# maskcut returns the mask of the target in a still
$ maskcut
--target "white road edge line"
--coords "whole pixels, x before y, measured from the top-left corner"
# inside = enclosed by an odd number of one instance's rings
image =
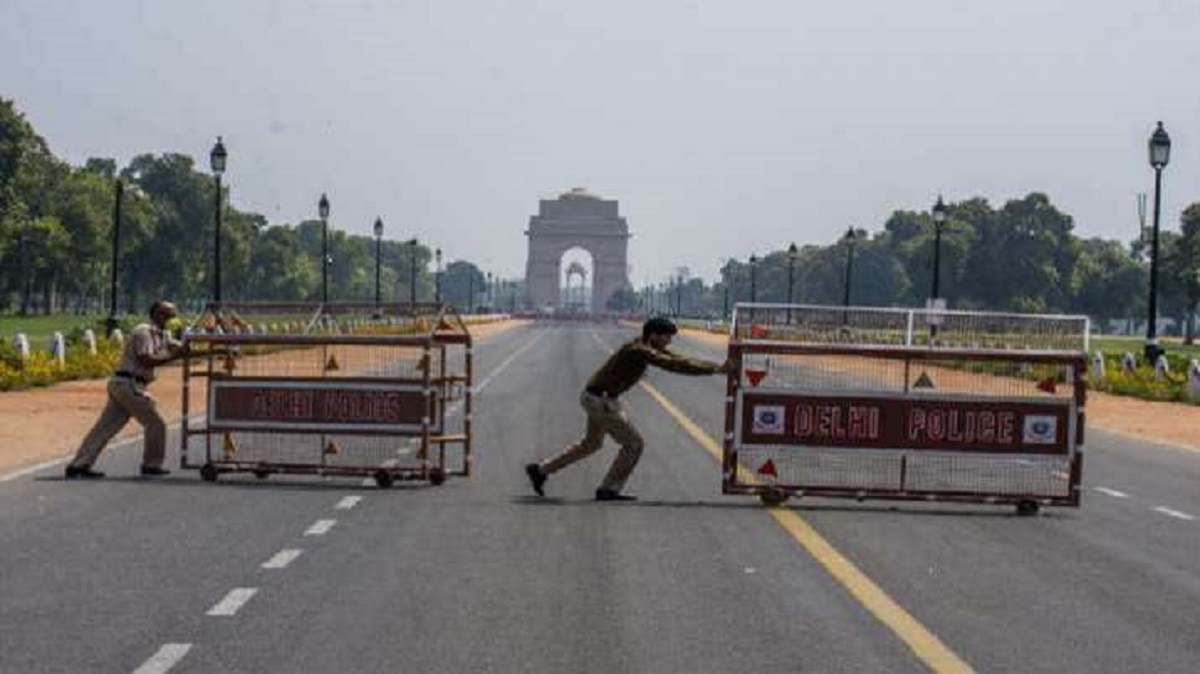
[[[192,648],[192,643],[167,643],[162,646],[152,656],[133,672],[133,674],[163,674],[181,661]]]
[[[60,457],[17,469],[8,473],[0,474],[0,483],[10,482],[66,463],[73,458],[75,452]],[[144,434],[139,432],[135,435],[118,441],[109,445],[105,451],[117,450],[143,441]],[[204,415],[194,415],[189,418],[189,424],[194,424],[204,420]],[[176,423],[168,427],[168,431],[179,428],[182,424]]]
[[[0,483],[13,481],[21,478],[68,462],[72,458],[69,456],[65,456],[59,458],[43,462],[13,471],[4,475],[0,476]]]
[[[1189,514],[1169,508],[1161,506],[1157,506],[1153,510],[1162,514],[1182,520],[1191,521],[1195,519],[1195,517]]]
[[[235,616],[242,607],[258,592],[258,588],[234,588],[219,602],[207,611],[206,615],[214,617],[230,617]]]
[[[1129,498],[1128,494],[1114,489],[1100,486],[1093,487],[1094,491],[1118,498],[1124,499]]]
[[[354,508],[364,497],[355,495],[353,496],[347,496],[340,500],[334,507],[338,510],[348,510]]]
[[[277,553],[269,560],[261,565],[261,568],[274,570],[287,568],[286,567],[303,553],[302,549],[284,549]]]
[[[305,536],[321,536],[329,532],[336,524],[338,520],[332,519],[320,519],[307,529],[304,533]]]

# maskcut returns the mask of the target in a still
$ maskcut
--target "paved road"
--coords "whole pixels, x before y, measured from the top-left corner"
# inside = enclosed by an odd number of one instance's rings
[[[477,401],[477,477],[444,485],[377,490],[353,480],[226,478],[209,485],[189,471],[158,482],[132,478],[140,449],[120,447],[101,460],[111,478],[93,483],[62,482],[55,471],[0,483],[0,672],[383,672],[725,672],[736,671],[885,672],[954,671],[963,664],[982,672],[1196,672],[1200,656],[1200,455],[1092,432],[1085,467],[1085,507],[1018,519],[1009,508],[804,501],[777,517],[749,498],[720,496],[718,464],[676,418],[681,413],[714,439],[721,427],[723,382],[655,373],[648,380],[678,410],[674,416],[640,387],[627,396],[630,413],[647,438],[647,450],[628,488],[643,497],[636,504],[596,504],[589,498],[613,454],[612,449],[551,479],[548,499],[531,498],[520,466],[574,440],[583,423],[576,392],[593,367],[629,333],[611,328],[530,326],[502,333],[478,346],[478,364],[488,383]],[[684,338],[679,347],[718,359],[720,353]],[[890,612],[869,587],[885,592],[900,613]]]

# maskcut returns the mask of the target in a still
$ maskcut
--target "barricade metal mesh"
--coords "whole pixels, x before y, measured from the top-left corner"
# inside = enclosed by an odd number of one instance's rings
[[[1087,351],[1088,321],[1087,317],[1015,314],[921,309],[906,309],[758,304],[738,304],[735,310],[733,331],[737,340],[777,341],[848,346],[920,346],[953,349],[996,350],[1037,350],[1067,352]]]
[[[1077,442],[1082,436],[1083,369],[1087,335],[1087,318],[1075,317],[774,305],[739,305],[735,308],[730,347],[741,368],[730,377],[732,434],[727,441],[726,491],[760,491],[767,488],[840,496],[974,500],[1034,499],[1063,504],[1078,504]],[[979,424],[994,422],[997,409],[1009,415],[1013,423],[1002,450],[999,440],[983,443]],[[939,424],[954,424],[927,434],[911,433],[912,424],[929,411],[939,413]],[[840,439],[827,447],[822,431]],[[867,429],[863,420],[878,424]]]
[[[471,377],[470,337],[460,318],[436,306],[427,314],[407,306],[386,316],[373,305],[338,305],[338,315],[326,313],[332,306],[292,304],[247,304],[216,307],[192,326],[187,338],[190,352],[199,359],[185,367],[185,383],[203,390],[207,409],[205,423],[185,426],[184,467],[218,466],[221,470],[261,470],[265,472],[322,472],[377,475],[380,470],[399,477],[428,476],[431,466],[445,473],[468,474],[470,421],[460,408],[469,404]],[[361,390],[376,405],[380,395],[403,394],[404,421],[389,422],[386,428],[378,426],[378,408],[364,412],[372,420],[340,422],[301,423],[274,416],[264,421],[233,421],[214,415],[213,392],[245,387],[255,399],[298,391],[329,391],[331,396]],[[204,437],[199,464],[192,461],[186,435]],[[447,460],[458,460],[464,468],[447,471]],[[306,320],[294,319],[313,311]]]

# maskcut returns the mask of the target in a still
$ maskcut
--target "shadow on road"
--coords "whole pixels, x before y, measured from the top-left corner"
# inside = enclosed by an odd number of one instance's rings
[[[67,480],[61,476],[46,476],[34,478],[37,482],[56,483],[70,483],[71,487],[88,488],[101,487],[106,484],[136,485],[157,488],[229,489],[281,491],[359,491],[364,489],[403,492],[433,490],[432,486],[425,483],[398,483],[385,490],[381,490],[374,486],[365,486],[359,483],[362,478],[330,478],[326,481],[311,477],[307,479],[294,477],[262,480],[255,479],[227,478],[210,483],[184,475],[165,478],[148,478],[135,475],[110,475],[102,479],[88,480]]]
[[[1010,506],[977,507],[927,506],[886,504],[832,503],[806,503],[789,505],[783,508],[801,513],[833,512],[838,513],[888,514],[911,516],[1001,518],[1025,519],[1028,517],[1017,515]],[[640,500],[631,502],[599,503],[591,499],[573,499],[524,495],[512,497],[511,502],[517,505],[548,507],[641,508],[702,509],[767,510],[766,506],[754,501],[690,501]],[[1059,519],[1068,513],[1042,510],[1037,517],[1028,519],[1046,518]]]

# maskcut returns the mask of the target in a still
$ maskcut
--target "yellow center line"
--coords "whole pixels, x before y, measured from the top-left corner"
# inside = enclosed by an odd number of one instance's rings
[[[809,523],[793,510],[775,506],[767,511],[782,528],[831,574],[854,598],[910,648],[917,658],[933,672],[951,674],[972,673],[974,669],[952,651],[936,636],[893,599],[852,562],[815,530]],[[651,384],[641,381],[640,386],[702,447],[718,461],[722,462],[723,448],[710,436]]]

